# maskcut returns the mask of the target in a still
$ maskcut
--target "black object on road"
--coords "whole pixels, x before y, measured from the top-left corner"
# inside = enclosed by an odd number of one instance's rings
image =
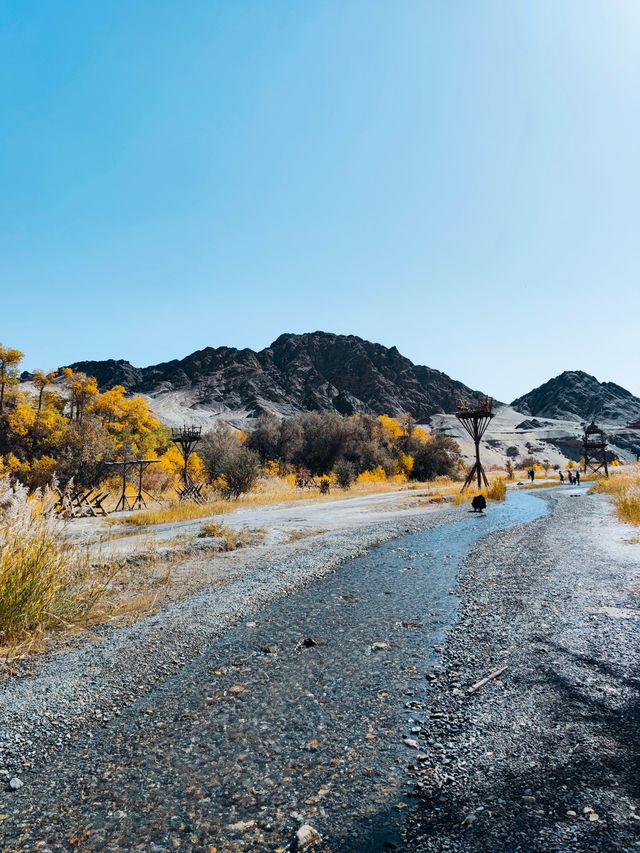
[[[472,500],[471,504],[474,512],[483,512],[487,505],[486,498],[482,495],[476,495]]]

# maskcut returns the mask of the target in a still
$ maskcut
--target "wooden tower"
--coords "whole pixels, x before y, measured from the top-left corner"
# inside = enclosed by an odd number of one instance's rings
[[[592,421],[590,425],[586,427],[583,439],[584,473],[586,474],[589,468],[594,474],[602,470],[607,478],[608,476],[608,468],[606,455],[607,449],[607,440],[605,432]]]
[[[194,482],[190,475],[188,470],[189,458],[200,440],[202,433],[202,427],[191,425],[184,425],[183,427],[177,428],[172,428],[172,440],[180,449],[183,459],[183,470],[182,475],[183,487],[177,491],[181,500],[194,500],[201,503],[203,499],[201,494],[202,486]]]
[[[475,405],[471,405],[466,401],[458,401],[456,416],[472,439],[474,443],[476,460],[468,473],[461,491],[468,488],[476,477],[478,489],[482,489],[482,484],[488,487],[489,483],[480,460],[480,442],[494,414],[492,411],[493,399],[483,394]]]

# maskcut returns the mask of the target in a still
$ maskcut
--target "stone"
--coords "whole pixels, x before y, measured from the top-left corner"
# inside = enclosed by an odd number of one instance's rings
[[[305,824],[299,828],[294,837],[291,847],[292,853],[296,853],[309,849],[322,839],[319,832],[309,824]]]
[[[385,641],[376,641],[371,646],[372,651],[382,651],[390,649],[390,644]]]
[[[9,788],[12,790],[18,790],[23,787],[24,784],[20,778],[15,776],[10,779],[9,784]]]

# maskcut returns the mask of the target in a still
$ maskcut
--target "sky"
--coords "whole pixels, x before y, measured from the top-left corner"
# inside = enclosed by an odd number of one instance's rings
[[[640,5],[634,0],[553,0],[485,2],[481,0],[288,0],[110,0],[104,3],[0,1],[0,341],[25,351],[25,368],[49,368],[84,359],[125,358],[139,366],[181,357],[208,345],[263,348],[284,332],[333,331],[377,341],[508,402],[564,370],[581,369],[640,394],[638,323],[640,316]]]

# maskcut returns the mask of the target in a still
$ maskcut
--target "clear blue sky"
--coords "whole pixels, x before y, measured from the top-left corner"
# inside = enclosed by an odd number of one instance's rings
[[[25,367],[52,367],[83,358],[123,357],[140,366],[185,355],[207,345],[264,347],[281,333],[323,330],[354,334],[399,348],[404,354],[508,400],[566,369],[583,369],[640,393],[638,330],[640,309],[640,5],[633,0],[380,1],[179,0],[0,2],[0,340],[26,351]]]

